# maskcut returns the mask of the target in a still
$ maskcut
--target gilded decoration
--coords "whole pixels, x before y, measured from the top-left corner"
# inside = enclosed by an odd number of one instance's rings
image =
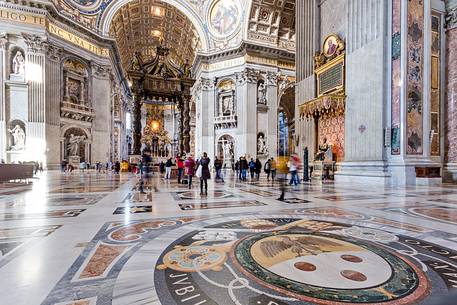
[[[300,117],[306,117],[306,118],[314,116],[324,117],[327,116],[336,116],[344,114],[345,110],[345,100],[346,96],[342,95],[328,95],[309,101],[305,103],[300,106]]]

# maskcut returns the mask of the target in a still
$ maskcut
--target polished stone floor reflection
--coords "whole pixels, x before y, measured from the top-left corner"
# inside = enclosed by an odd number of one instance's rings
[[[3,292],[0,296],[0,305],[138,305],[153,304],[176,305],[224,304],[261,305],[290,304],[429,304],[457,287],[457,190],[454,186],[393,188],[363,185],[325,184],[314,183],[287,188],[285,200],[279,202],[280,184],[265,181],[242,183],[227,175],[225,184],[210,182],[208,196],[200,196],[198,183],[190,190],[185,186],[158,178],[146,182],[146,194],[139,193],[137,177],[127,174],[116,175],[91,173],[67,175],[48,171],[30,185],[8,183],[0,187],[0,286]]]

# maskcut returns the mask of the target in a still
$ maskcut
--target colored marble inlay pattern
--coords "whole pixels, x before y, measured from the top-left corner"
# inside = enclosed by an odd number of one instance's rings
[[[391,104],[392,104],[391,109],[391,152],[393,155],[397,155],[401,153],[400,136],[400,108],[401,86],[401,1],[392,1],[392,50],[391,48],[392,55],[392,65]]]
[[[329,143],[333,145],[333,154],[335,154],[336,161],[340,162],[344,160],[344,134],[345,130],[344,126],[344,118],[343,114],[338,116],[331,116],[320,118],[318,122],[319,126],[319,143],[323,143],[323,138],[326,137]]]
[[[457,28],[455,27],[446,31],[446,50],[447,56],[446,69],[447,79],[446,88],[445,115],[445,146],[444,151],[446,162],[457,162],[457,128],[454,126],[457,126],[457,69],[452,69],[451,67],[457,67]]]
[[[411,0],[406,3],[408,3],[408,34],[407,43],[408,56],[407,61],[408,65],[407,88],[407,113],[406,118],[407,154],[414,155],[421,155],[423,152],[423,91],[424,87],[423,80],[424,52],[424,0]]]
[[[214,209],[228,208],[241,207],[247,207],[262,206],[267,205],[263,203],[255,200],[250,200],[252,201],[237,201],[219,202],[197,203],[199,204],[187,203],[180,203],[179,206],[181,210],[193,210]]]

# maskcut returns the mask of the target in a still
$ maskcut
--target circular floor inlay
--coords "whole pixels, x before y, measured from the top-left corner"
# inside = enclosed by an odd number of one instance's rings
[[[359,282],[363,282],[367,280],[367,277],[363,274],[359,272],[352,270],[343,270],[342,272],[341,270],[341,275],[346,278],[353,281]]]
[[[363,262],[363,259],[357,256],[353,255],[342,255],[341,258],[346,261],[353,263],[359,263]]]
[[[304,262],[296,262],[294,265],[295,268],[300,270],[303,271],[308,271],[306,272],[315,271],[317,269],[316,266],[310,263]]]

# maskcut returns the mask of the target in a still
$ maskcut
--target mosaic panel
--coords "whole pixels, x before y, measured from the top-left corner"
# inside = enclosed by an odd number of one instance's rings
[[[423,152],[423,79],[424,53],[424,0],[411,0],[406,3],[408,3],[407,21],[408,27],[407,47],[408,53],[407,63],[408,67],[407,86],[407,113],[406,120],[407,126],[406,131],[407,135],[407,154],[412,155],[421,155]]]
[[[197,203],[199,204],[189,203],[180,203],[179,206],[181,210],[196,210],[217,209],[226,208],[245,207],[262,206],[267,205],[263,203],[255,200],[251,200],[249,201],[237,201],[219,202]]]
[[[99,305],[115,304],[120,305],[148,303],[159,300],[163,304],[171,305],[184,304],[295,304],[373,304],[380,303],[389,305],[424,304],[456,286],[452,274],[456,273],[455,267],[457,252],[415,237],[391,233],[372,225],[368,228],[354,223],[351,218],[341,218],[339,222],[314,220],[298,214],[294,217],[277,215],[273,217],[237,214],[230,217],[214,216],[210,219],[190,218],[163,219],[136,221],[127,224],[111,223],[105,224],[41,305],[70,304],[77,301],[96,298]],[[334,215],[345,215],[341,210]],[[84,285],[80,281],[82,276]]]

